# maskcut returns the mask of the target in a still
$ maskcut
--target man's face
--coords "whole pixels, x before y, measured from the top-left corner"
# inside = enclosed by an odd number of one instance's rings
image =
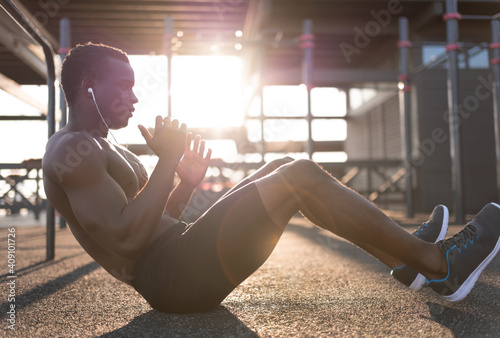
[[[93,88],[97,104],[108,126],[113,129],[119,129],[127,126],[129,118],[131,118],[134,110],[133,105],[139,101],[134,94],[132,89],[134,85],[134,73],[129,63],[118,59],[107,57],[106,62],[107,70],[102,79],[96,82]]]

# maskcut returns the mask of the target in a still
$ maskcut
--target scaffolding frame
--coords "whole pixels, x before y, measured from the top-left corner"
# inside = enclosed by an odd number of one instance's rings
[[[446,0],[446,13],[442,16],[446,24],[447,39],[446,44],[447,78],[447,95],[449,116],[450,148],[452,180],[452,188],[454,199],[455,223],[465,223],[463,178],[460,139],[459,100],[458,58],[461,48],[459,38],[458,21],[462,19],[491,20],[492,42],[488,45],[492,51],[493,56],[490,60],[490,66],[493,71],[493,100],[495,127],[495,139],[497,183],[497,195],[500,199],[500,61],[500,25],[499,21],[500,15],[491,16],[461,15],[457,9],[457,0]],[[409,69],[409,50],[412,46],[409,36],[409,26],[407,18],[401,17],[398,22],[400,31],[398,45],[400,49],[400,87],[401,93],[400,97],[401,129],[404,134],[404,162],[408,169],[408,177],[411,177],[411,129],[410,118],[411,114],[410,103],[410,90],[411,92]],[[411,201],[411,190],[407,194],[407,200]],[[407,184],[407,189],[411,189],[411,180]],[[407,217],[411,215],[410,210]],[[407,203],[409,208],[411,203]]]

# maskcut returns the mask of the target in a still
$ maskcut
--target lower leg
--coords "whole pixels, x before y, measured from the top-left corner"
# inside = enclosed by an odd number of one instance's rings
[[[258,189],[265,206],[272,217],[276,218],[275,222],[287,223],[298,209],[315,224],[332,232],[354,243],[392,267],[403,262],[410,266],[427,277],[445,274],[447,269],[446,260],[437,246],[417,239],[387,217],[380,209],[352,190],[344,186],[311,161],[298,161],[282,167],[276,173],[257,182]]]

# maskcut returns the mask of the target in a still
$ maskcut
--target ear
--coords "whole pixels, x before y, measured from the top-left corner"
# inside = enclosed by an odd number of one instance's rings
[[[90,92],[89,93],[89,88],[91,88],[93,87],[93,83],[90,79],[86,78],[84,79],[83,79],[81,84],[81,88],[86,96],[90,99],[92,99],[92,96]]]

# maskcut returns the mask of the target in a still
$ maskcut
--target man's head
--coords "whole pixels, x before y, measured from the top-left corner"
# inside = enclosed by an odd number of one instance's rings
[[[129,63],[129,59],[125,53],[119,49],[101,44],[87,43],[83,45],[78,45],[69,52],[63,63],[61,75],[61,83],[64,91],[68,106],[72,107],[76,104],[78,91],[81,87],[83,80],[87,78],[95,80],[99,80],[105,77],[109,69],[108,64],[109,58],[114,58]]]
[[[83,107],[95,110],[93,99],[88,89],[92,88],[101,112],[112,128],[120,128],[125,126],[133,110],[133,104],[138,101],[132,90],[134,83],[134,75],[127,56],[124,52],[116,48],[100,44],[87,43],[83,45],[78,45],[69,52],[63,63],[61,75],[61,82],[70,111],[74,109],[79,111]]]

